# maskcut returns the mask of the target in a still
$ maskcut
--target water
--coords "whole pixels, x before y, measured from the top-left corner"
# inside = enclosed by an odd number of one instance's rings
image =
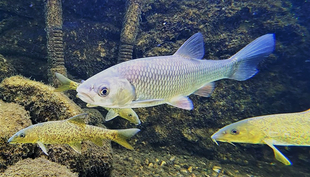
[[[130,151],[112,143],[114,164],[114,171],[111,172],[112,152],[105,154],[102,148],[100,149],[90,142],[83,143],[82,155],[77,154],[66,145],[49,145],[50,156],[45,156],[36,145],[11,145],[6,143],[8,138],[28,124],[10,124],[11,129],[0,128],[6,132],[0,139],[1,152],[0,169],[1,175],[13,174],[18,171],[16,164],[23,164],[22,158],[36,158],[42,157],[67,167],[73,172],[77,172],[82,176],[99,175],[130,176],[292,176],[310,176],[309,165],[309,147],[279,147],[280,151],[292,162],[293,166],[285,166],[276,160],[271,149],[266,145],[238,144],[219,143],[218,147],[209,137],[221,127],[245,118],[269,114],[299,112],[310,108],[310,64],[309,60],[310,38],[309,32],[310,26],[310,2],[303,0],[250,1],[162,0],[149,0],[141,4],[141,13],[137,35],[132,53],[133,58],[173,54],[187,38],[199,31],[204,35],[205,59],[226,59],[256,38],[267,33],[276,33],[276,50],[259,66],[260,71],[256,76],[244,82],[228,80],[217,81],[214,93],[208,98],[190,96],[194,104],[194,110],[188,111],[165,105],[147,108],[135,109],[142,123],[138,126],[142,130],[129,141],[135,147],[135,151]],[[63,22],[64,59],[69,78],[79,82],[117,63],[123,20],[126,13],[126,0],[82,0],[78,1],[64,0],[62,4]],[[47,71],[49,66],[47,60],[47,45],[44,5],[42,1],[16,0],[12,3],[7,0],[1,0],[0,5],[0,55],[0,80],[18,74],[48,84]],[[0,96],[3,101],[17,103],[28,112],[32,124],[49,120],[55,120],[60,116],[67,118],[63,105],[53,99],[53,93],[35,91],[42,94],[37,94],[32,91],[40,88],[17,83],[10,79],[10,84],[0,86]],[[89,119],[90,124],[99,125],[103,124],[110,129],[119,129],[137,127],[120,117],[108,122],[102,122],[107,110],[101,108],[86,109],[92,112],[93,118]],[[76,102],[80,107],[85,108],[85,103],[75,98],[75,91],[69,91],[69,98]],[[15,108],[9,105],[13,112],[5,115],[5,110],[0,111],[0,119],[12,119]],[[7,127],[10,121],[1,121],[0,126]],[[35,171],[36,165],[29,165]]]

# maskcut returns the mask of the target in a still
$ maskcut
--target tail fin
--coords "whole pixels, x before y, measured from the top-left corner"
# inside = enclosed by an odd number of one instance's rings
[[[79,83],[73,81],[69,79],[63,75],[59,73],[56,72],[55,74],[57,78],[61,83],[63,85],[61,85],[57,88],[54,90],[57,92],[65,91],[70,90],[76,90],[77,86],[78,88]]]
[[[112,139],[112,140],[128,149],[132,150],[134,149],[126,140],[130,138],[140,131],[140,129],[134,128],[130,128],[132,129],[116,130],[117,132],[116,136]]]
[[[272,53],[275,47],[275,43],[274,34],[266,34],[256,39],[238,52],[230,58],[231,61],[235,63],[234,70],[234,72],[229,78],[234,80],[243,81],[248,79],[255,75],[258,71],[256,67],[259,63],[261,61],[271,53]]]

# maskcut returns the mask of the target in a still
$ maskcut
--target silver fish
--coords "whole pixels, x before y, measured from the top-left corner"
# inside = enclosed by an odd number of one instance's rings
[[[258,38],[228,59],[222,60],[201,60],[204,54],[204,45],[202,33],[196,33],[185,42],[173,55],[167,56],[160,56],[143,58],[132,60],[115,65],[91,77],[79,85],[76,90],[79,98],[85,102],[94,105],[112,108],[133,108],[154,106],[166,103],[183,109],[190,110],[194,108],[192,102],[187,96],[193,94],[207,97],[212,93],[214,86],[214,81],[227,78],[242,81],[249,79],[258,72],[257,67],[258,63],[274,51],[275,43],[274,34],[267,34]]]
[[[105,118],[105,121],[109,121],[113,119],[118,116],[119,116],[137,125],[138,125],[141,123],[139,119],[137,114],[130,108],[125,108],[121,109],[117,108],[107,108],[103,107],[108,110],[108,112]],[[76,89],[80,83],[73,81],[61,74],[56,72],[55,74],[56,78],[60,81],[61,85],[57,88],[54,90],[57,92],[65,91],[70,90],[76,90]],[[87,107],[97,107],[97,105],[87,104]]]

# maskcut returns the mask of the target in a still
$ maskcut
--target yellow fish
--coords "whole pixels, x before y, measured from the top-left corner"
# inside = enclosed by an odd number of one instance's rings
[[[273,145],[286,146],[310,146],[310,109],[304,112],[296,113],[278,114],[255,117],[246,119],[233,123],[222,128],[215,133],[211,136],[212,140],[217,143],[217,141],[232,143],[241,143],[262,144],[266,144],[273,149],[274,153],[276,159],[286,165],[291,165],[291,162]]]
[[[105,118],[105,121],[109,121],[113,119],[118,116],[119,116],[129,121],[134,124],[138,125],[141,123],[138,116],[133,109],[129,108],[109,108],[103,107],[108,110],[108,112]],[[59,73],[55,73],[56,76],[61,83],[62,85],[55,89],[56,92],[58,92],[70,90],[76,90],[76,89],[79,85],[80,84],[71,80]],[[97,107],[97,105],[87,104],[87,107]]]
[[[127,148],[132,150],[134,148],[125,140],[130,138],[141,130],[134,128],[130,129],[118,130],[111,130],[99,127],[88,125],[85,124],[84,120],[86,113],[80,114],[65,120],[57,121],[52,121],[36,124],[28,127],[19,131],[11,137],[8,141],[10,144],[23,143],[37,143],[46,155],[48,155],[47,150],[44,144],[67,144],[75,150],[76,152],[81,153],[81,142],[85,140],[89,140],[99,146],[103,146],[103,139],[108,139],[113,141]]]

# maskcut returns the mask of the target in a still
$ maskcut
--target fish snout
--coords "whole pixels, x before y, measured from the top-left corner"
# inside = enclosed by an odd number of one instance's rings
[[[216,133],[212,135],[211,138],[214,143],[218,145],[219,145],[217,141],[218,135]]]
[[[13,140],[15,136],[14,134],[13,136],[9,138],[8,143],[11,144],[15,144],[15,142]]]

